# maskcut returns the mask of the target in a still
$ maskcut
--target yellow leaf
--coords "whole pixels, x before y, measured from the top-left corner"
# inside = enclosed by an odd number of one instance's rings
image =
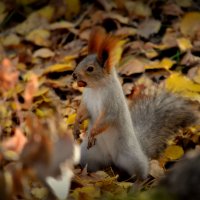
[[[56,72],[57,72],[72,71],[74,67],[71,63],[68,63],[64,64],[56,64],[48,67],[44,70],[44,74],[46,74]]]
[[[71,19],[75,16],[80,12],[80,0],[65,0],[66,6],[67,7],[65,17],[70,20]]]
[[[55,9],[54,7],[47,5],[49,6],[46,6],[39,10],[38,13],[40,16],[48,20],[49,21],[53,18]]]
[[[43,87],[44,88],[39,88],[34,95],[34,97],[38,97],[43,95],[47,93],[49,90],[49,88]]]
[[[181,38],[177,39],[177,42],[179,47],[182,52],[184,52],[192,48],[192,45],[189,39],[185,38]]]
[[[89,122],[89,120],[84,120],[84,121],[81,126],[82,129],[86,130],[88,126]]]
[[[178,6],[182,7],[186,7],[187,8],[191,6],[193,2],[191,1],[193,0],[178,0],[174,1],[178,4]]]
[[[183,18],[180,25],[180,29],[182,34],[186,36],[193,36],[191,37],[195,36],[196,32],[199,30],[200,26],[200,12],[190,12],[186,14]]]
[[[2,2],[0,2],[0,14],[4,13],[6,9],[6,7],[4,3]]]
[[[35,198],[43,200],[41,199],[45,199],[46,195],[47,197],[48,192],[46,188],[42,187],[41,188],[37,187],[39,188],[33,188],[31,189],[31,193]]]
[[[69,115],[69,117],[67,119],[67,124],[70,125],[71,125],[75,123],[76,113]]]
[[[20,44],[20,38],[15,34],[11,34],[9,35],[4,38],[3,38],[1,42],[2,42],[4,46],[15,46]]]
[[[186,76],[182,75],[179,73],[173,73],[167,78],[166,82],[166,86],[167,90],[172,91],[178,93],[179,93],[184,96],[190,98],[190,99],[200,101],[200,94],[199,96],[200,90],[200,85],[193,82],[188,78]]]
[[[184,154],[183,148],[181,146],[173,145],[172,146],[168,146],[167,149],[166,149],[164,154],[165,156],[166,157],[171,160],[176,160],[182,157]]]
[[[37,50],[33,53],[33,57],[48,58],[52,57],[56,54],[54,52],[47,48],[41,48]]]
[[[151,16],[151,10],[148,4],[145,3],[141,1],[125,1],[125,6],[129,14],[132,15],[140,16],[146,18],[144,17],[149,18],[147,17]]]
[[[69,115],[67,119],[67,124],[69,125],[73,125],[75,122],[76,117],[76,113]],[[89,121],[88,120],[84,120],[84,122],[82,123],[80,128],[84,130],[86,130],[88,126]]]
[[[51,30],[60,29],[67,29],[75,27],[74,26],[74,24],[70,22],[66,21],[62,21],[60,22],[56,22],[51,24],[50,27]]]
[[[93,187],[95,186],[86,186],[84,187],[75,189],[72,193],[73,194],[71,194],[74,199],[77,200],[81,199],[84,198],[82,199],[93,200],[91,199],[99,198],[100,196],[100,189],[98,188]]]
[[[38,108],[36,110],[36,114],[37,116],[42,118],[46,116],[46,113],[42,110]]]
[[[71,54],[73,55],[68,55],[63,58],[63,61],[66,62],[73,60],[74,60],[78,57],[80,56],[77,54]]]
[[[175,62],[175,61],[172,60],[168,58],[163,58],[160,64],[161,66],[161,68],[163,68],[167,70],[168,70],[172,67]]]
[[[50,44],[51,44],[49,39],[50,35],[50,32],[48,30],[42,29],[36,29],[32,31],[26,36],[26,38],[27,40],[32,42],[37,45],[42,46],[50,46]]]
[[[175,61],[172,60],[168,58],[163,58],[160,62],[158,61],[150,62],[149,64],[145,65],[145,69],[159,69],[163,68],[167,70],[168,70],[172,67],[175,62]]]

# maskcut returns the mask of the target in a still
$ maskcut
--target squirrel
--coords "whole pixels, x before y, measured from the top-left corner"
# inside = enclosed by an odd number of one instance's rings
[[[72,75],[78,86],[85,87],[82,95],[82,99],[79,107],[74,125],[74,135],[76,139],[80,133],[80,125],[85,119],[89,119],[89,123],[87,133],[87,137],[84,138],[81,144],[81,159],[80,164],[83,166],[87,165],[88,171],[95,171],[107,166],[113,164],[130,175],[135,175],[140,179],[145,179],[149,171],[149,160],[157,155],[164,149],[167,138],[175,132],[181,127],[185,127],[190,125],[195,122],[197,118],[195,114],[191,109],[186,100],[174,94],[165,91],[139,99],[129,107],[115,68],[119,62],[122,52],[124,42],[115,36],[106,33],[104,29],[100,27],[96,27],[91,32],[88,47],[89,54],[77,65]]]

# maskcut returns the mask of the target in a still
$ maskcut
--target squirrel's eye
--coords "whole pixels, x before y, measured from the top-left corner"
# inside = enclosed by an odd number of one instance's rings
[[[94,67],[93,66],[89,66],[87,69],[88,72],[92,72],[94,69]]]

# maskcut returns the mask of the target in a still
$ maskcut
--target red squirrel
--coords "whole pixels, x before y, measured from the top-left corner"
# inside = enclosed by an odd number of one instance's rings
[[[156,156],[164,147],[167,139],[172,133],[177,131],[178,128],[188,126],[195,122],[196,117],[185,100],[173,94],[164,91],[151,96],[139,99],[129,107],[124,94],[115,68],[120,60],[123,42],[114,36],[107,34],[103,28],[95,27],[91,33],[88,48],[89,53],[87,57],[82,60],[75,69],[73,73],[73,77],[79,86],[84,87],[82,98],[74,126],[74,133],[77,138],[79,131],[79,126],[85,119],[89,119],[89,124],[87,132],[87,136],[83,139],[81,146],[81,160],[80,164],[83,166],[87,165],[88,171],[94,171],[113,164],[125,171],[130,175],[135,175],[139,178],[143,179],[147,177],[149,170],[149,159]]]

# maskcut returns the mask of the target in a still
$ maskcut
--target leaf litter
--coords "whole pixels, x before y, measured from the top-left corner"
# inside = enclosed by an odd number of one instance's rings
[[[200,141],[199,127],[193,127],[188,130],[181,130],[176,137],[169,141],[169,145],[160,158],[151,162],[150,177],[141,184],[139,189],[135,185],[134,180],[127,179],[113,167],[92,173],[87,172],[87,168],[83,169],[76,165],[80,157],[79,149],[72,138],[72,131],[78,105],[80,101],[82,90],[72,81],[71,74],[77,64],[87,53],[87,43],[92,26],[99,25],[103,27],[109,32],[126,40],[121,62],[118,68],[121,82],[126,96],[129,101],[137,100],[142,95],[148,95],[147,88],[157,88],[165,86],[169,90],[188,98],[194,105],[195,109],[199,111],[200,93],[200,59],[199,55],[200,47],[199,39],[200,35],[200,5],[195,1],[190,0],[178,1],[144,1],[101,0],[94,2],[62,0],[57,2],[44,1],[40,4],[38,0],[27,1],[23,0],[9,0],[0,2],[0,21],[1,25],[0,44],[0,96],[0,167],[0,199],[67,199],[101,199],[153,199],[152,190],[161,177],[165,176],[167,165],[172,162],[178,162],[189,150],[198,148]],[[88,123],[86,120],[81,127],[81,133],[85,134]]]

